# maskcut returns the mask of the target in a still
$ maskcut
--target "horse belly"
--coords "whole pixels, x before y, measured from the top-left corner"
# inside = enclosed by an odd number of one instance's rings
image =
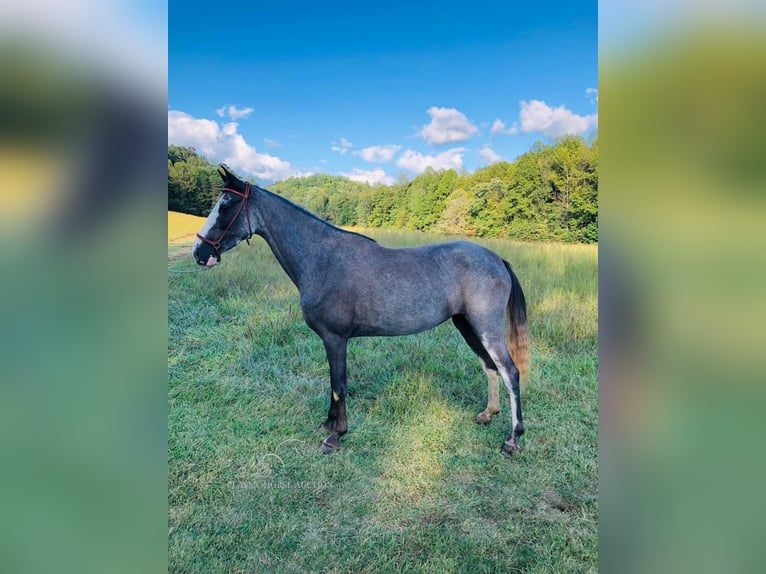
[[[403,289],[401,283],[395,288],[370,290],[363,294],[354,306],[353,322],[354,326],[354,334],[361,336],[391,336],[417,333],[430,329],[443,322],[459,311],[453,307],[456,306],[448,294],[423,288]]]

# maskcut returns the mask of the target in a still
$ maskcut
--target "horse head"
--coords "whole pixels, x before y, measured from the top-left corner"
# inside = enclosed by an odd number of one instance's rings
[[[222,254],[232,249],[243,240],[249,241],[253,234],[250,211],[248,203],[251,193],[251,185],[239,179],[222,164],[219,168],[219,173],[223,181],[222,194],[212,209],[199,233],[193,247],[193,257],[201,265],[212,266],[220,262]]]

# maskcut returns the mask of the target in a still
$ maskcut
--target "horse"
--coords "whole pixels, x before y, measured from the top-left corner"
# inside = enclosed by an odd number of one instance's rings
[[[510,264],[491,250],[464,240],[407,248],[389,248],[362,234],[340,229],[281,196],[238,178],[223,165],[217,169],[223,181],[222,193],[197,236],[191,252],[197,264],[210,267],[220,263],[222,254],[257,235],[263,238],[286,274],[298,289],[304,321],[323,341],[330,372],[330,402],[327,418],[317,431],[328,434],[319,449],[325,455],[340,449],[340,438],[348,432],[346,409],[347,383],[347,343],[353,337],[410,335],[428,330],[450,319],[476,355],[488,379],[488,406],[476,417],[477,423],[488,424],[500,410],[498,385],[501,377],[510,395],[512,428],[500,451],[509,456],[520,450],[519,439],[524,433],[520,394],[520,378],[526,377],[529,360],[526,302],[520,283]]]

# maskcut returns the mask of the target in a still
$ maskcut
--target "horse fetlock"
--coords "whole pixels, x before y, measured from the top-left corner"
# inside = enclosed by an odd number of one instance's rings
[[[331,433],[335,431],[336,421],[334,420],[328,419],[321,425],[317,428],[317,432],[324,434]]]

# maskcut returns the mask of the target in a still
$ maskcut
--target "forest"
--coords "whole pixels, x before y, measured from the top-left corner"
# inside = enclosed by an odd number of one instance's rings
[[[550,144],[537,143],[528,151],[511,162],[499,162],[471,173],[459,173],[454,170],[435,171],[430,168],[411,180],[403,174],[395,185],[373,185],[352,181],[345,177],[321,174],[289,179],[266,186],[271,190],[301,205],[338,226],[405,229],[483,237],[503,237],[524,241],[553,241],[571,243],[597,243],[598,237],[598,137],[590,142],[579,136],[565,136]],[[219,195],[221,183],[216,167],[190,148],[170,145],[168,149],[168,210],[206,216]]]

